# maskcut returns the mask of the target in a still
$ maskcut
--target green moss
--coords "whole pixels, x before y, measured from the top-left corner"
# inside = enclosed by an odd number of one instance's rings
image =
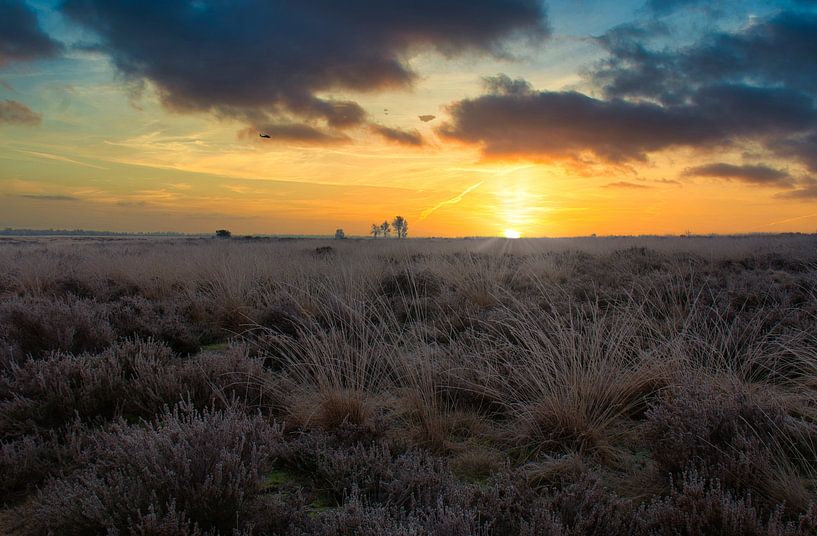
[[[321,513],[333,510],[338,507],[333,501],[327,498],[323,497],[318,497],[308,505],[308,517],[314,518],[320,515]]]
[[[204,352],[205,351],[222,351],[228,349],[230,343],[226,341],[222,342],[214,343],[200,346],[200,351]]]
[[[295,479],[293,475],[287,471],[279,469],[274,469],[265,476],[260,485],[260,489],[263,491],[268,491],[273,490],[287,483],[292,483]]]

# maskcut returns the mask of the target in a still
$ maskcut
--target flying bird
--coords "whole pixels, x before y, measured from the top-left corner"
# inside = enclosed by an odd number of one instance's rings
[[[437,117],[434,115],[418,115],[419,119],[423,122],[429,122],[435,119]]]
[[[269,139],[270,137],[270,135],[263,133],[262,133],[258,135],[262,138],[266,138]]]

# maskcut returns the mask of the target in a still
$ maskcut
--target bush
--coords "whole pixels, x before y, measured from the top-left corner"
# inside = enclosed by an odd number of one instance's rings
[[[77,418],[85,422],[104,422],[120,416],[130,419],[152,417],[166,405],[185,400],[200,408],[237,402],[248,408],[278,408],[277,392],[268,381],[260,361],[248,357],[239,348],[220,356],[202,355],[195,358],[177,358],[168,347],[155,341],[123,341],[96,355],[55,354],[39,360],[29,360],[0,374],[0,433],[11,436],[58,428]]]
[[[751,495],[740,497],[723,489],[718,481],[708,481],[695,472],[683,474],[680,486],[674,487],[669,497],[656,499],[640,508],[634,519],[635,534],[659,535],[739,534],[749,536],[789,536],[812,534],[817,527],[817,516],[810,510],[800,516],[797,522],[784,523],[781,518],[782,511],[778,508],[766,516],[752,504]]]
[[[813,436],[803,435],[803,430],[814,429],[807,423],[800,422],[786,413],[783,407],[770,396],[768,390],[754,393],[737,381],[712,382],[691,380],[663,396],[660,403],[648,412],[644,435],[660,471],[679,477],[685,471],[692,468],[709,477],[718,479],[723,486],[741,493],[751,490],[758,506],[773,510],[782,500],[789,499],[790,506],[798,509],[808,507],[808,491],[797,497],[794,490],[798,471],[804,471],[807,479],[814,469]],[[796,460],[801,460],[806,466],[798,467]]]
[[[25,509],[26,527],[29,534],[78,534],[126,531],[133,525],[184,533],[184,529],[228,533],[244,524],[243,516],[258,493],[262,471],[271,453],[281,439],[279,429],[262,418],[250,417],[230,409],[222,411],[197,411],[181,405],[146,426],[126,426],[123,422],[112,431],[98,434],[93,445],[95,457],[92,463],[68,477],[52,479]]]
[[[54,300],[42,298],[17,298],[0,303],[0,339],[16,348],[20,357],[28,356],[39,357],[53,351],[59,351],[76,353],[101,350],[113,341],[114,335],[108,321],[108,311],[104,305],[94,301],[68,298]]]

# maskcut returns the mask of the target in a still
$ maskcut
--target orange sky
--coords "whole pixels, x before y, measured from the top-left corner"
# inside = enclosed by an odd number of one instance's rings
[[[201,112],[178,112],[164,105],[151,82],[137,98],[106,55],[73,49],[56,59],[0,65],[0,100],[21,101],[42,117],[38,124],[0,123],[0,227],[97,229],[101,230],[209,232],[226,227],[239,234],[332,234],[338,226],[351,235],[367,234],[371,224],[401,214],[409,221],[409,236],[502,235],[511,230],[527,236],[768,232],[817,230],[817,204],[814,198],[786,198],[780,185],[761,185],[720,177],[690,175],[687,170],[716,161],[740,165],[759,163],[786,171],[794,180],[807,180],[810,171],[801,163],[778,155],[753,156],[751,143],[724,147],[672,147],[651,151],[644,157],[616,162],[589,152],[572,155],[486,155],[482,146],[441,135],[442,126],[452,121],[450,103],[483,95],[483,77],[502,72],[528,80],[536,90],[598,92],[581,70],[602,55],[573,28],[559,29],[556,8],[551,10],[555,35],[541,51],[521,48],[515,59],[470,55],[447,57],[431,50],[416,51],[404,60],[418,76],[410,87],[361,92],[339,89],[320,97],[356,101],[363,107],[370,122],[343,131],[348,140],[327,144],[240,135],[247,125],[234,117]],[[417,147],[390,142],[372,131],[372,123],[421,135],[425,144]],[[68,30],[40,11],[42,27]],[[435,114],[434,121],[421,122],[418,115]],[[601,29],[621,20],[600,21]],[[570,13],[570,25],[583,14]]]

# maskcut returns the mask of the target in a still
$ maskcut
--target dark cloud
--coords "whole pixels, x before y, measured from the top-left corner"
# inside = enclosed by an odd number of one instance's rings
[[[30,194],[23,194],[18,197],[29,199],[48,201],[79,201],[79,199],[75,197],[66,195],[52,195]]]
[[[817,13],[782,12],[768,19],[761,19],[750,26],[735,33],[713,32],[694,45],[678,50],[652,49],[649,45],[651,35],[648,30],[634,31],[631,27],[617,28],[598,38],[598,43],[609,52],[609,56],[590,74],[595,83],[602,88],[608,97],[644,97],[667,103],[675,103],[683,100],[700,87],[713,84],[736,83],[787,88],[812,93],[817,92]]]
[[[647,0],[645,7],[651,11],[660,14],[665,14],[684,7],[695,6],[701,3],[702,0]]]
[[[31,126],[35,126],[41,123],[41,115],[33,111],[24,104],[13,100],[2,100],[0,103],[0,125],[5,124],[9,124]]]
[[[801,162],[812,172],[817,172],[817,129],[804,135],[795,135],[776,140],[769,144],[770,149],[778,156],[792,158]]]
[[[746,147],[760,148],[762,156],[791,158],[817,171],[817,14],[780,12],[731,33],[714,30],[694,44],[680,49],[654,47],[655,37],[671,35],[663,22],[654,20],[620,26],[597,39],[609,55],[589,73],[591,81],[602,91],[599,99],[577,92],[536,91],[526,80],[514,80],[504,75],[485,79],[486,94],[450,104],[451,121],[437,129],[442,136],[479,146],[486,156],[527,159],[580,158],[589,154],[607,163],[646,159],[648,154],[676,147],[709,150],[713,148],[739,150]],[[791,177],[771,177],[746,167],[728,178],[757,183],[791,184]]]
[[[239,132],[239,138],[244,139],[259,140],[265,142],[272,140],[279,140],[312,144],[331,144],[349,141],[348,137],[340,133],[330,132],[325,131],[311,125],[296,123],[279,123],[273,124],[262,125],[258,127],[249,127]],[[260,138],[260,134],[265,134],[269,139]]]
[[[798,188],[790,191],[777,193],[775,197],[784,199],[801,200],[813,200],[817,199],[817,180],[810,178],[802,181],[801,182]]]
[[[497,95],[520,96],[532,94],[532,87],[530,83],[523,79],[512,79],[505,74],[500,74],[483,78],[483,85],[487,93]]]
[[[646,185],[624,181],[619,181],[610,183],[604,185],[605,188],[622,189],[647,189],[651,187]]]
[[[42,30],[34,13],[23,0],[0,0],[0,66],[13,61],[26,61],[51,56],[59,52],[61,46]]]
[[[427,115],[421,115],[417,117],[423,122],[428,122],[432,121],[437,118],[436,117],[435,115],[425,114]]]
[[[783,187],[793,187],[793,180],[788,171],[781,170],[765,165],[736,165],[725,163],[713,163],[687,169],[683,172],[685,176],[707,177],[739,181],[759,185]]]
[[[515,80],[511,85],[494,83],[491,87],[499,92],[457,102],[448,107],[452,120],[437,131],[444,137],[479,145],[487,156],[533,158],[575,158],[586,151],[609,162],[644,159],[648,153],[678,146],[705,147],[730,145],[736,139],[768,139],[780,134],[805,131],[817,123],[817,111],[812,100],[798,93],[781,88],[760,88],[737,85],[727,85],[702,88],[685,103],[671,106],[647,102],[634,102],[621,99],[596,99],[577,92],[521,91],[525,84]]]
[[[542,0],[484,0],[475,3],[464,0],[347,0],[306,0],[295,2],[280,0],[190,0],[169,2],[153,0],[136,3],[128,0],[66,0],[63,9],[67,15],[98,34],[101,49],[109,53],[120,72],[132,80],[153,82],[166,106],[181,111],[209,111],[249,120],[254,126],[267,121],[282,122],[323,121],[334,129],[360,124],[366,115],[356,103],[341,102],[322,96],[334,90],[368,91],[409,87],[417,76],[406,62],[407,53],[419,47],[431,47],[449,56],[470,51],[493,54],[503,54],[502,44],[512,38],[545,38],[549,33],[546,13]]]
[[[418,131],[414,130],[408,131],[400,129],[388,127],[380,125],[372,125],[371,129],[376,133],[388,140],[399,144],[411,146],[421,146],[425,144],[422,136]]]
[[[677,11],[693,9],[701,9],[711,14],[720,14],[723,2],[715,0],[647,0],[644,6],[648,12],[656,16],[664,16],[669,15]]]
[[[682,186],[682,183],[676,180],[670,179],[663,178],[659,179],[655,179],[654,182],[662,184],[665,184],[677,186]]]
[[[694,100],[705,91],[710,93],[709,101],[714,105],[720,96],[710,88],[737,85],[755,88],[756,95],[784,90],[802,102],[813,102],[817,97],[817,13],[806,11],[782,11],[732,33],[720,31],[711,32],[693,45],[677,50],[651,47],[650,42],[657,32],[636,25],[617,28],[597,39],[610,55],[591,72],[590,77],[608,99],[645,99],[668,106],[679,106]],[[804,129],[802,122],[795,119],[790,128],[778,122],[772,125],[774,136],[768,135],[760,142],[773,155],[796,160],[817,172],[817,124]],[[760,124],[777,115],[774,109],[766,108],[764,114],[752,117],[743,112],[744,119]],[[752,105],[746,99],[743,106]]]

